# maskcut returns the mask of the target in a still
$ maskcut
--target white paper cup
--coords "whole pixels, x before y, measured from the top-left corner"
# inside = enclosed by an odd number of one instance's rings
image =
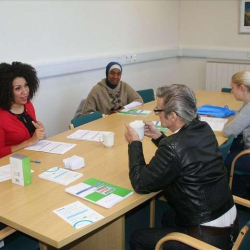
[[[139,137],[139,138],[141,141],[144,137],[144,129],[145,125],[143,121],[135,121],[133,122],[132,122],[129,124],[130,126],[131,127],[138,133]]]
[[[112,147],[114,144],[114,137],[115,133],[113,132],[102,132],[102,134],[99,139],[100,141],[101,142],[102,142],[105,147]]]

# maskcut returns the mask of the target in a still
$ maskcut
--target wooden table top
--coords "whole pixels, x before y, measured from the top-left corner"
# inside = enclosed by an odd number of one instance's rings
[[[32,175],[33,180],[31,184],[25,187],[19,186],[7,181],[0,183],[0,221],[41,241],[58,248],[63,246],[81,237],[115,219],[123,215],[128,211],[149,199],[155,195],[155,193],[145,195],[135,194],[127,198],[113,207],[109,209],[104,208],[69,194],[64,191],[66,187],[70,186],[92,177],[126,188],[132,189],[128,175],[128,152],[127,143],[124,137],[125,128],[124,123],[140,119],[147,120],[160,120],[153,112],[146,117],[129,116],[114,114],[84,125],[73,130],[70,130],[52,137],[48,140],[75,143],[78,145],[63,155],[59,155],[33,151],[21,150],[18,153],[30,156],[30,160],[40,160],[41,164],[31,163],[31,168],[35,171]],[[83,156],[85,160],[85,167],[78,171],[83,173],[83,177],[72,183],[67,186],[62,185],[39,178],[38,175],[49,168],[57,166],[63,167],[63,159],[73,155]],[[53,210],[71,203],[78,200],[104,216],[105,218],[81,229],[77,230],[54,213]],[[115,132],[115,145],[111,148],[104,147],[102,143],[96,142],[79,141],[66,139],[66,137],[75,131],[80,128],[89,130],[106,131],[111,131]],[[228,105],[230,109],[238,109],[243,104],[240,102],[236,102],[232,94],[208,91],[196,91],[198,102],[198,106],[205,104],[222,105]],[[155,152],[156,148],[149,138],[143,138],[143,145],[145,159],[147,162],[151,159]],[[156,105],[155,101],[142,105],[141,109],[153,110]],[[221,134],[221,132],[215,132],[220,145],[226,140]],[[9,156],[0,159],[0,167],[9,163]]]

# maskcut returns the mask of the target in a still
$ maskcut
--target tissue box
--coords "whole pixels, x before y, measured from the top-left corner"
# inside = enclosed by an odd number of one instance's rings
[[[30,166],[30,158],[26,156],[18,154],[13,154],[15,155],[10,156],[10,165],[11,173],[12,183],[17,184],[23,186],[25,186],[31,183],[32,181],[31,171]]]

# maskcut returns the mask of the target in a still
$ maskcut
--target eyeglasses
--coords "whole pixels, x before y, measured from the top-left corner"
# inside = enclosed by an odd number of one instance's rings
[[[164,109],[158,109],[157,107],[155,108],[154,108],[153,112],[154,110],[155,115],[159,115],[159,113],[164,111]]]

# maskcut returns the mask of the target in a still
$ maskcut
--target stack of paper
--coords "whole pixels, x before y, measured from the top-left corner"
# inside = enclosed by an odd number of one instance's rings
[[[109,208],[113,206],[119,202],[133,194],[133,191],[128,189],[122,188],[102,181],[97,179],[91,178],[79,184],[78,184],[65,189],[65,191],[76,196],[84,199],[104,207]]]

